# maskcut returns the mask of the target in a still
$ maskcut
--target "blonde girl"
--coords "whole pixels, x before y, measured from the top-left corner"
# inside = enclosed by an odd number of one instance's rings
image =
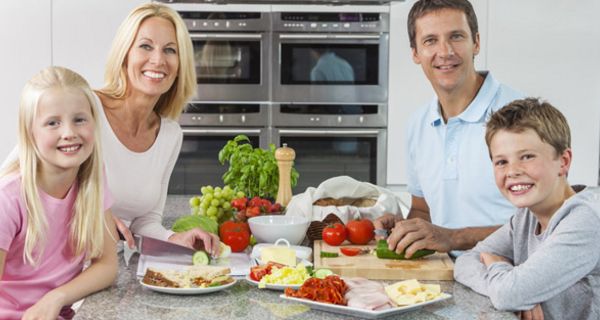
[[[34,76],[25,86],[22,93],[19,112],[19,157],[8,164],[0,174],[0,275],[0,319],[41,319],[72,318],[74,314],[69,305],[89,294],[109,286],[115,279],[117,271],[115,228],[109,210],[112,200],[104,182],[100,147],[96,140],[99,135],[94,94],[86,81],[78,74],[68,69],[59,67],[49,67]],[[82,273],[84,262],[91,258],[91,265]]]

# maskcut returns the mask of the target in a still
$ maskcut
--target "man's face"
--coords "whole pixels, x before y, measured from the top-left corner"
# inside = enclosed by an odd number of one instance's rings
[[[468,76],[475,72],[473,57],[479,53],[480,46],[478,33],[474,43],[466,16],[462,11],[454,9],[441,9],[424,15],[415,21],[416,35],[416,48],[412,49],[414,62],[421,65],[423,70],[436,92],[443,91],[450,93],[463,88],[467,83]]]

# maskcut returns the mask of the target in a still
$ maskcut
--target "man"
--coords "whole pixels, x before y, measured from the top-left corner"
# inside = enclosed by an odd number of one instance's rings
[[[480,42],[476,16],[472,6],[467,0],[421,0],[414,4],[409,14],[408,29],[414,62],[420,65],[437,95],[429,105],[419,110],[408,123],[407,141],[408,189],[412,196],[412,204],[406,220],[388,213],[375,221],[378,236],[383,236],[381,229],[394,229],[388,239],[389,248],[401,252],[405,250],[409,258],[416,250],[427,248],[442,252],[469,249],[486,237],[507,221],[514,209],[501,195],[495,186],[492,169],[484,138],[486,120],[491,113],[523,95],[500,83],[488,72],[476,72],[473,59],[480,51]]]

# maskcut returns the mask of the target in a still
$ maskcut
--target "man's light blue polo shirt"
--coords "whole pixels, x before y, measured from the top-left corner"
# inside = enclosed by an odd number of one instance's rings
[[[485,141],[485,124],[490,114],[513,100],[523,98],[522,94],[500,83],[487,71],[482,73],[486,77],[476,97],[461,114],[449,119],[445,124],[441,114],[437,97],[411,117],[406,134],[408,185],[408,190],[412,195],[425,198],[430,210],[432,224],[450,228],[461,228],[471,226],[485,226],[505,224],[516,209],[502,196],[495,184],[492,165]]]

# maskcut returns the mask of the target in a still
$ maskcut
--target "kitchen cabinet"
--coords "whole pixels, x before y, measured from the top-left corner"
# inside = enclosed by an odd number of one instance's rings
[[[20,95],[25,82],[41,69],[51,64],[51,18],[50,14],[51,0],[22,0],[20,1],[0,1],[0,43],[2,43],[2,50],[0,50],[0,59],[3,63],[3,76],[0,80],[0,98],[3,114],[0,120],[0,162],[6,157],[17,142],[18,110]]]
[[[478,17],[481,39],[481,51],[475,60],[477,69],[491,71],[498,80],[530,96],[539,97],[549,101],[564,113],[571,127],[574,159],[568,178],[572,184],[598,185],[600,150],[600,74],[600,62],[597,58],[600,54],[600,21],[594,16],[600,9],[600,2],[593,0],[582,0],[575,5],[565,0],[534,0],[525,2],[516,0],[494,1],[472,1]],[[389,112],[387,175],[387,185],[402,185],[408,183],[405,171],[404,143],[403,139],[407,119],[415,110],[429,102],[434,92],[418,65],[412,62],[406,27],[407,15],[414,1],[391,3]]]

